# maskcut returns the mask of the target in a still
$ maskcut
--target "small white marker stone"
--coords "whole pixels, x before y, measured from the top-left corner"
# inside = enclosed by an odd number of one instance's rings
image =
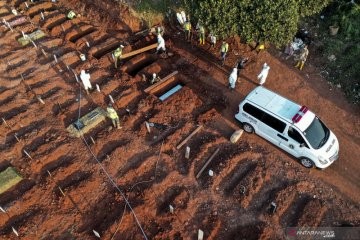
[[[198,240],[203,240],[204,234],[204,233],[200,228],[198,231]]]
[[[96,85],[96,88],[98,92],[101,92],[100,87],[97,83]]]
[[[173,215],[174,211],[174,207],[171,205],[169,205],[169,209],[170,213],[172,213]]]
[[[99,238],[100,238],[100,235],[97,231],[93,230],[92,230],[95,236]]]
[[[208,175],[209,173],[209,176],[213,177],[214,173],[212,170],[209,170]]]

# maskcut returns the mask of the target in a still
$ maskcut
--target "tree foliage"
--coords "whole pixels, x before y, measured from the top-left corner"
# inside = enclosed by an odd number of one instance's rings
[[[325,7],[330,3],[330,0],[297,0],[297,1],[299,8],[299,13],[301,17],[310,16],[314,14],[318,13]]]
[[[184,0],[188,10],[195,20],[200,20],[205,24],[206,28],[223,38],[236,34],[240,35],[248,41],[254,40],[262,42],[268,41],[278,46],[285,44],[293,37],[296,32],[298,23],[300,16],[306,16],[320,11],[330,0],[240,0],[236,1],[230,0]]]
[[[281,1],[265,0],[256,1],[252,0],[244,0],[242,1],[238,1],[237,5],[238,11],[238,34],[245,38],[249,41],[254,40],[261,42],[269,41],[277,45],[285,44],[291,40],[297,29],[297,24],[299,17],[297,10],[296,0],[283,0]]]
[[[196,17],[193,20],[201,21],[208,30],[216,35],[221,38],[233,35],[237,33],[237,22],[236,24],[237,9],[234,5],[234,0],[204,0],[200,1],[194,0],[185,0],[185,3],[190,14],[190,15]]]

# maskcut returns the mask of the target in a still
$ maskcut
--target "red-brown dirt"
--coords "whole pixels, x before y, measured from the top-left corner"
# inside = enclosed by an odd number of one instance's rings
[[[97,126],[84,136],[94,154],[129,201],[148,239],[197,239],[198,229],[204,230],[205,239],[284,239],[286,226],[339,226],[360,224],[359,148],[360,138],[359,109],[347,103],[341,92],[327,83],[310,63],[300,73],[275,48],[257,55],[237,38],[230,39],[231,51],[225,65],[220,65],[218,49],[210,49],[208,44],[202,47],[185,43],[177,28],[169,26],[166,32],[168,52],[173,53],[171,57],[163,58],[151,51],[123,61],[120,71],[114,69],[111,53],[121,43],[126,45],[124,53],[156,42],[152,34],[145,37],[133,34],[141,29],[141,23],[113,1],[60,1],[54,4],[40,2],[28,3],[30,8],[26,11],[24,1],[1,1],[0,18],[10,21],[19,18],[10,12],[14,6],[28,21],[15,27],[13,32],[2,26],[0,34],[0,116],[8,123],[0,122],[0,171],[11,165],[23,176],[24,180],[0,196],[0,206],[8,212],[0,215],[0,234],[2,239],[18,239],[12,231],[13,226],[22,239],[96,239],[93,229],[105,239],[144,239],[120,192],[111,183],[81,139],[71,138],[65,128],[81,116],[98,107],[106,108],[112,95],[123,126],[122,130],[112,129],[110,119]],[[255,78],[265,61],[271,69],[265,86],[295,101],[308,106],[333,130],[340,142],[340,159],[323,171],[304,169],[294,158],[255,135],[244,134],[237,144],[230,143],[229,139],[234,130],[241,128],[234,118],[238,110],[238,104],[257,84]],[[150,85],[144,78],[149,79],[154,72],[164,77],[177,70],[176,81],[185,85],[181,90],[163,102],[156,95],[143,92]],[[227,89],[227,80],[232,67],[241,56],[249,56],[250,62],[242,72],[235,92]],[[88,96],[82,89],[82,97],[74,72],[79,76],[81,69],[87,69],[91,75],[91,83],[100,85],[101,93],[93,89]],[[47,36],[35,41],[39,48],[34,48],[32,44],[23,47],[15,40],[22,36],[21,32],[30,33],[37,29],[43,30]],[[200,124],[204,127],[179,150],[175,147]],[[221,149],[199,178],[194,177],[217,148]],[[151,134],[146,131],[145,121],[167,125],[166,129],[151,128]],[[72,20],[64,18],[70,8],[82,15]],[[191,148],[189,160],[184,157],[186,145]],[[276,213],[270,213],[271,201],[277,204]],[[87,61],[81,62],[79,53],[86,54]],[[40,96],[46,105],[39,103],[35,96]],[[169,213],[169,205],[174,206],[174,214]],[[213,178],[207,174],[210,168],[214,173]],[[24,150],[31,155],[32,159],[27,158]],[[40,15],[44,11],[45,21]]]

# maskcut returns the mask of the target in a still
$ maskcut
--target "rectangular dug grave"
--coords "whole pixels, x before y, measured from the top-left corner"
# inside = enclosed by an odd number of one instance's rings
[[[106,113],[102,108],[98,107],[82,117],[67,127],[67,131],[69,132],[71,136],[76,137],[80,137],[82,133],[83,134],[87,133],[88,132],[93,128],[106,119],[107,114]]]
[[[0,173],[0,194],[4,193],[5,192],[18,183],[22,180],[21,174],[20,176],[13,167],[8,167],[7,169],[1,172]]]
[[[161,101],[164,101],[171,96],[177,92],[183,88],[181,87],[185,86],[185,84],[175,77],[178,72],[179,71],[174,71],[174,72],[170,74],[161,80],[157,83],[145,89],[145,93],[146,92],[150,94],[153,94],[158,97]]]

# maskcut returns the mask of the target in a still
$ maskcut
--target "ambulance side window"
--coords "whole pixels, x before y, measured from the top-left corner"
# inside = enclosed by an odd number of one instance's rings
[[[247,113],[256,118],[260,121],[264,113],[263,111],[259,109],[248,103],[247,103],[243,106],[243,110]]]
[[[301,144],[304,143],[306,147],[307,145],[300,133],[298,131],[291,127],[289,127],[288,132],[288,136],[292,138],[294,140]]]
[[[264,123],[275,130],[281,133],[283,133],[286,126],[286,124],[280,120],[274,117],[267,113],[264,113],[264,115],[262,121]]]

